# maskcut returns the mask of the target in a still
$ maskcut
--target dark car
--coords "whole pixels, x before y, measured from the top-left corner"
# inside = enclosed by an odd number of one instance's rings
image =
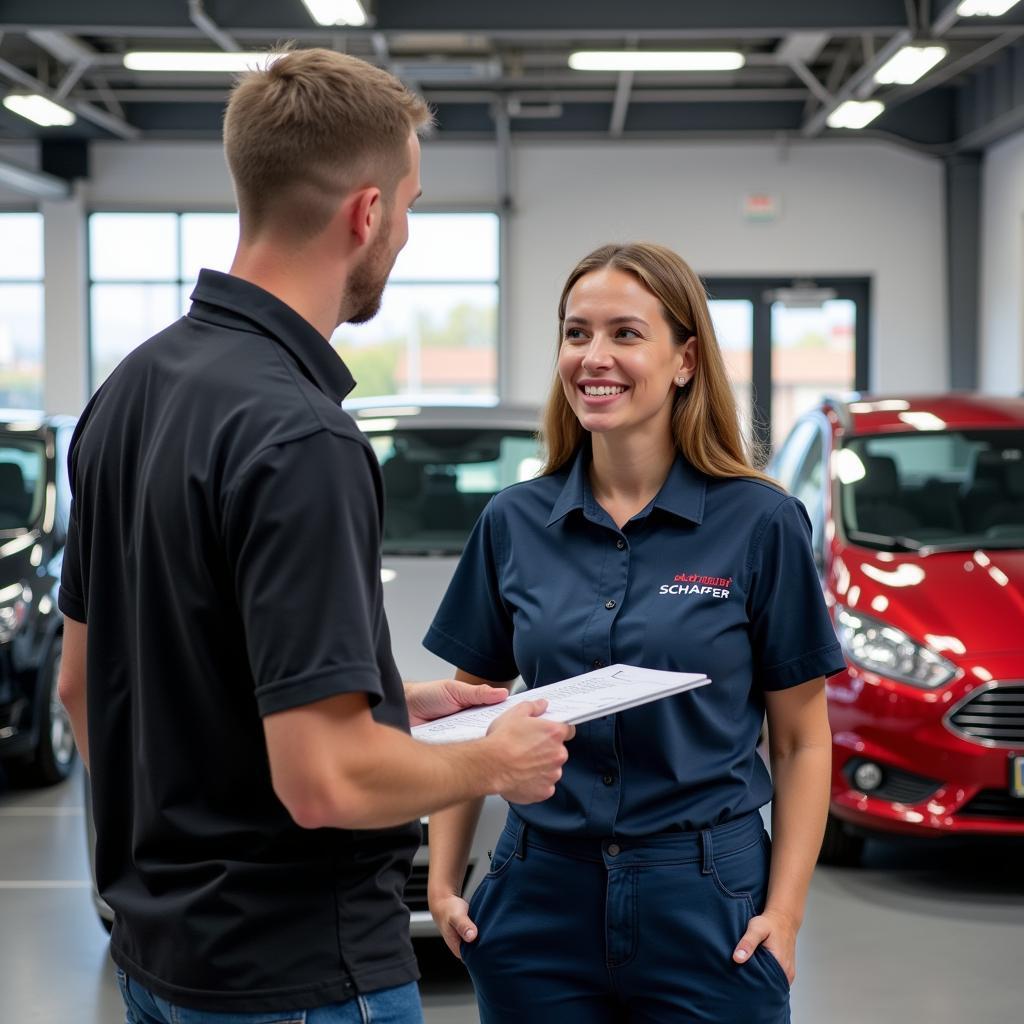
[[[0,759],[36,783],[52,784],[66,779],[75,762],[76,751],[68,717],[56,695],[61,656],[63,619],[56,602],[66,535],[70,497],[66,469],[67,451],[75,420],[67,417],[46,417],[40,413],[0,410]]]

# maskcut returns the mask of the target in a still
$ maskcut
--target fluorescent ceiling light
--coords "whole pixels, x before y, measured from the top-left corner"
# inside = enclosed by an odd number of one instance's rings
[[[1017,0],[962,0],[957,9],[957,14],[962,17],[982,16],[997,17],[1003,15],[1019,1]]]
[[[861,129],[877,117],[885,108],[883,103],[874,100],[864,101],[848,100],[839,105],[827,118],[828,127],[838,128]]]
[[[741,53],[733,51],[576,51],[569,56],[569,67],[575,70],[596,71],[722,71],[735,70],[744,66],[745,58]]]
[[[283,54],[266,52],[186,51],[130,51],[123,56],[124,68],[137,71],[234,73],[264,68]]]
[[[75,123],[77,117],[71,111],[38,94],[10,94],[4,98],[3,103],[7,109],[18,115],[44,127],[57,126],[69,126]]]
[[[904,46],[874,74],[874,80],[880,84],[911,84],[917,81],[943,59],[947,53],[946,47],[936,45],[923,47],[911,46]]]
[[[318,24],[326,26],[342,25],[361,26],[366,25],[367,17],[363,4],[358,0],[302,0],[311,16]]]

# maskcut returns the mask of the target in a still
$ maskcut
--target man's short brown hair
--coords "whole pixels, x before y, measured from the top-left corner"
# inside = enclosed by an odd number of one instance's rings
[[[410,131],[420,132],[432,123],[428,105],[391,74],[355,57],[320,48],[290,51],[262,69],[244,74],[234,88],[227,107],[224,126],[225,153],[235,186],[243,237],[250,237],[271,224],[297,237],[310,237],[324,228],[343,197],[355,187],[374,183],[390,198],[397,183],[409,170],[408,141]]]

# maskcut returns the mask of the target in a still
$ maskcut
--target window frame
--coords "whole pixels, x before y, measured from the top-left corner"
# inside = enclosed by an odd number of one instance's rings
[[[168,284],[180,288],[187,282],[180,277],[182,246],[182,216],[190,214],[238,214],[235,207],[220,205],[202,206],[177,204],[168,206],[104,204],[85,210],[86,255],[84,263],[85,275],[86,357],[86,385],[90,397],[96,390],[94,372],[93,306],[92,289],[94,284]],[[91,218],[97,214],[120,214],[175,214],[178,279],[144,280],[120,279],[109,281],[96,281],[92,274],[90,235]],[[503,206],[491,204],[438,203],[420,206],[411,212],[412,216],[438,214],[491,214],[497,217],[497,277],[495,281],[497,298],[496,325],[496,370],[495,393],[498,404],[507,401],[510,376],[508,363],[509,355],[507,341],[509,331],[506,272],[510,264],[508,244],[508,210]],[[460,283],[456,281],[438,282],[432,279],[402,279],[395,282],[402,284]],[[473,281],[475,285],[491,281]]]
[[[41,313],[39,325],[39,386],[38,391],[39,401],[34,405],[25,408],[41,410],[45,404],[46,380],[46,291],[45,217],[38,206],[14,204],[0,207],[0,218],[7,214],[30,214],[38,217],[41,234],[41,259],[40,276],[36,278],[13,278],[0,276],[0,285],[25,285],[38,287],[41,300],[40,305]]]

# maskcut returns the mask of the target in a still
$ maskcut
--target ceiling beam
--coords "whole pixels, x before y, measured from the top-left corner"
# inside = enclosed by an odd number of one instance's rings
[[[613,137],[621,137],[625,125],[634,77],[633,71],[625,71],[620,73],[614,96],[609,128],[609,134]]]
[[[200,31],[224,51],[233,52],[238,52],[242,50],[241,45],[227,32],[218,25],[205,11],[203,0],[188,0],[189,19]]]
[[[833,97],[832,105],[824,105],[808,119],[800,132],[806,137],[813,137],[820,133],[825,126],[829,115],[842,103],[850,99],[866,99],[874,91],[875,85],[873,76],[896,52],[912,40],[913,34],[905,27],[895,34],[867,61],[852,75]]]
[[[23,168],[5,161],[0,161],[0,185],[39,199],[56,199],[67,198],[70,194],[70,184],[63,179],[43,172]]]
[[[23,71],[8,61],[0,59],[0,76],[29,91],[37,93],[57,102],[94,124],[121,138],[128,139],[135,139],[142,135],[140,131],[126,121],[81,100],[73,99],[56,100],[54,91],[44,83]]]

